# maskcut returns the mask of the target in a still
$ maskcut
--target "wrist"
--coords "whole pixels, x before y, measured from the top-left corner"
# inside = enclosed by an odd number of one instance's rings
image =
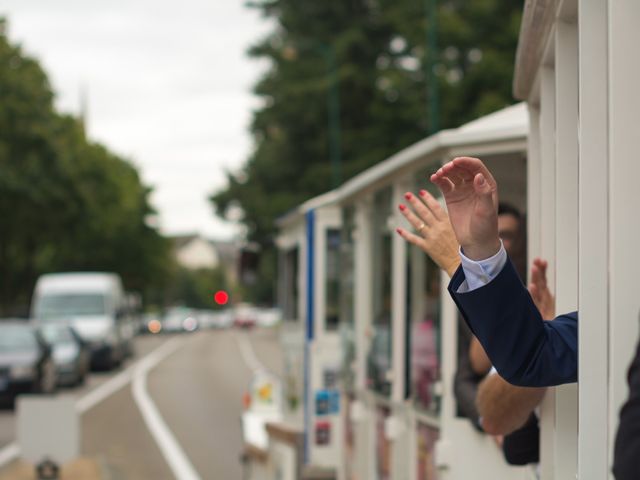
[[[446,273],[451,279],[458,268],[461,262],[460,259],[459,255],[455,255],[457,256],[451,260],[448,265],[445,269]]]
[[[463,245],[462,248],[465,256],[471,260],[476,261],[481,261],[492,257],[500,251],[501,245],[500,239],[497,236],[494,241],[483,243],[485,244],[477,244]]]

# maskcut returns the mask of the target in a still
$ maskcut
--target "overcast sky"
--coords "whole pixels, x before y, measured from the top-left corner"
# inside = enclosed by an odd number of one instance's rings
[[[131,160],[140,168],[144,182],[154,188],[152,203],[159,212],[162,231],[169,234],[200,232],[213,238],[230,238],[236,229],[214,217],[206,196],[224,184],[224,169],[236,170],[246,159],[251,149],[248,127],[257,99],[249,92],[266,66],[245,56],[246,48],[268,33],[269,26],[255,11],[245,8],[243,0],[182,0],[178,2],[165,0],[0,0],[0,15],[8,18],[10,40],[21,44],[27,53],[38,58],[47,72],[57,96],[56,105],[62,111],[79,114],[81,90],[86,89],[88,101],[88,135]]]

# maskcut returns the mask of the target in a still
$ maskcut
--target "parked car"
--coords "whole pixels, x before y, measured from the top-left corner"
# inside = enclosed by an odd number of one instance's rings
[[[258,326],[267,328],[277,326],[282,320],[282,311],[278,308],[260,308],[256,310],[256,314],[257,318],[256,322]]]
[[[56,369],[58,385],[75,385],[84,383],[90,367],[90,352],[87,345],[71,325],[62,323],[52,323],[41,326],[40,330],[44,339],[52,347],[52,355]]]
[[[167,333],[172,332],[192,332],[198,329],[199,325],[196,312],[190,308],[184,307],[172,307],[167,312],[162,321],[162,330]]]
[[[234,307],[233,312],[233,323],[236,327],[243,328],[250,328],[254,327],[257,323],[258,316],[257,311],[255,307],[249,304],[245,303],[240,303]]]
[[[37,281],[32,302],[32,318],[40,325],[59,322],[70,323],[88,345],[91,352],[91,366],[99,368],[112,368],[120,364],[132,352],[135,326],[129,312],[120,277],[112,273],[57,273],[42,275]]]
[[[219,329],[231,327],[233,323],[233,312],[229,309],[216,311],[214,310],[202,310],[198,312],[198,316],[200,328],[207,329]]]
[[[55,390],[57,382],[56,370],[52,354],[52,350],[36,327],[25,321],[1,321],[0,326],[0,397],[13,401],[19,393],[51,393]]]

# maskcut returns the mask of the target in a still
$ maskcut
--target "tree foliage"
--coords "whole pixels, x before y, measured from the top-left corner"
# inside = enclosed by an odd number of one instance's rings
[[[24,313],[36,278],[42,272],[91,270],[112,271],[121,274],[127,288],[142,291],[162,287],[173,267],[170,258],[170,244],[145,222],[153,212],[148,201],[150,190],[142,184],[136,169],[128,162],[86,138],[82,124],[78,119],[56,112],[53,105],[53,94],[46,75],[37,61],[24,54],[19,46],[12,45],[0,27],[0,314]]]
[[[343,181],[426,136],[434,127],[428,114],[428,80],[437,80],[439,106],[438,123],[441,128],[453,127],[512,103],[511,88],[512,70],[522,5],[522,0],[328,0],[321,2],[310,0],[270,0],[252,5],[274,21],[275,29],[250,50],[250,56],[269,60],[270,68],[255,86],[255,92],[263,101],[262,108],[255,112],[251,128],[255,144],[254,151],[241,171],[228,174],[228,186],[212,196],[212,201],[221,215],[239,206],[250,238],[268,249],[275,229],[274,219],[296,205],[331,188],[331,167],[329,159],[328,91],[332,77],[327,52],[334,51],[340,98],[340,125]],[[429,43],[427,26],[434,27],[434,22],[428,18],[430,3],[437,9],[437,43]]]

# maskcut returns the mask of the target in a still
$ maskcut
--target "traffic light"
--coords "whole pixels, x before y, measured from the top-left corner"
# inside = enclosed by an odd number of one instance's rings
[[[214,301],[219,305],[223,305],[227,304],[229,299],[229,295],[226,291],[222,290],[218,291],[214,294]]]

